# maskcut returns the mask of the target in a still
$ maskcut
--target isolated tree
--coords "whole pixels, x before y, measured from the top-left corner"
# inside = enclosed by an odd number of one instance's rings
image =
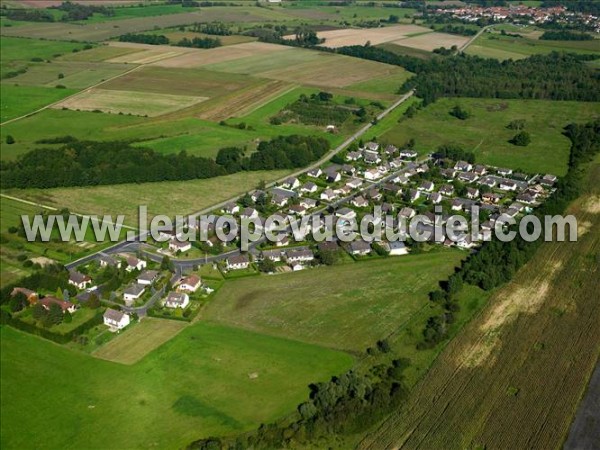
[[[17,312],[22,310],[27,306],[28,302],[27,297],[22,292],[18,292],[17,294],[10,299],[9,304],[10,310],[13,312]]]
[[[524,130],[526,121],[523,119],[517,119],[512,121],[507,125],[508,130],[509,129],[514,130]]]
[[[529,133],[525,131],[521,131],[521,132],[515,135],[509,142],[517,146],[526,146],[530,144],[531,140],[530,135]]]
[[[12,135],[7,135],[6,138],[6,144],[10,145],[15,143],[15,140]]]
[[[275,265],[273,261],[269,258],[264,258],[259,264],[258,266],[260,271],[266,273],[270,273],[275,271]]]
[[[100,305],[100,300],[98,296],[94,293],[92,293],[89,297],[87,303],[86,301],[86,306],[91,309],[96,309],[101,306]]]
[[[58,304],[56,303],[52,303],[49,308],[48,313],[48,318],[51,323],[51,324],[56,325],[60,324],[63,320],[63,311],[62,307]]]
[[[450,112],[450,115],[457,118],[461,120],[465,120],[471,116],[471,114],[467,111],[462,108],[458,105],[455,105]]]
[[[161,263],[161,267],[160,265],[161,270],[167,270],[171,272],[174,272],[175,268],[174,264],[170,259],[169,257],[165,255],[162,260]]]

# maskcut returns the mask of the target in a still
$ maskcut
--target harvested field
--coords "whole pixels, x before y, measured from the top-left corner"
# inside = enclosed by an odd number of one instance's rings
[[[166,94],[146,93],[143,95],[136,91],[121,91],[102,89],[90,89],[66,100],[54,106],[55,110],[65,108],[74,110],[93,111],[97,110],[109,113],[118,113],[140,115],[147,115],[152,117],[171,112],[194,105],[207,99],[207,97],[198,97]]]
[[[220,73],[198,69],[187,69],[173,70],[161,67],[147,66],[105,83],[102,87],[103,89],[146,92],[162,94],[187,95],[212,98],[221,96],[225,94],[234,93],[252,85],[264,83],[264,81],[256,78],[227,73]]]
[[[197,116],[203,119],[218,121],[227,119],[233,117],[241,117],[251,112],[255,109],[265,104],[269,101],[295,88],[295,85],[281,81],[273,81],[236,92],[226,98],[222,98],[217,102],[204,110]],[[205,106],[209,106],[208,101]]]
[[[392,43],[407,47],[419,49],[421,50],[432,51],[437,48],[444,47],[449,49],[454,45],[460,48],[463,45],[469,40],[469,37],[455,35],[443,33],[433,32],[427,34],[394,41]]]
[[[318,36],[325,39],[323,46],[335,48],[351,45],[364,45],[368,40],[373,45],[389,42],[405,38],[411,35],[421,33],[431,33],[431,29],[415,25],[398,25],[389,27],[366,29],[342,29],[319,32]]]
[[[129,53],[107,60],[107,62],[114,63],[143,64],[150,64],[161,60],[178,56],[187,53],[185,49],[180,49],[176,47],[164,46],[134,47],[126,46],[126,48],[139,49],[139,50],[132,53]]]
[[[57,61],[92,62],[101,62],[122,56],[128,54],[139,52],[139,49],[131,48],[119,47],[108,45],[103,45],[81,52],[67,54],[58,58]]]
[[[257,56],[264,60],[266,55],[273,57],[280,57],[282,53],[295,50],[294,48],[272,44],[255,42],[241,44],[204,50],[198,49],[194,49],[188,52],[184,55],[160,61],[153,64],[163,67],[176,68],[191,68],[235,60],[246,57]]]
[[[173,320],[168,320],[146,317],[140,323],[136,325],[130,330],[113,339],[92,354],[96,357],[123,364],[134,364],[152,351],[160,346],[172,338],[187,326],[187,323]]]
[[[559,448],[567,435],[571,421],[599,355],[600,345],[600,303],[598,297],[600,234],[600,215],[592,213],[586,206],[591,194],[586,194],[574,203],[568,212],[575,215],[580,223],[591,222],[591,230],[574,242],[545,242],[530,262],[522,268],[512,282],[499,290],[488,300],[488,305],[445,349],[407,400],[405,407],[392,415],[375,431],[363,441],[359,448],[453,449],[476,448],[523,448],[540,449]],[[597,157],[587,188],[597,193],[600,177],[600,165]],[[483,349],[475,366],[466,363],[476,349]],[[533,301],[518,294],[536,291]]]

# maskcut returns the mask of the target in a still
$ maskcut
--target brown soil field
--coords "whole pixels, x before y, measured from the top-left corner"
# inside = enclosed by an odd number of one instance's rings
[[[392,43],[407,47],[430,51],[440,47],[450,48],[454,45],[460,48],[463,45],[469,40],[469,37],[433,32],[428,34],[392,41]]]
[[[227,119],[231,117],[241,117],[249,113],[253,110],[265,104],[269,101],[296,87],[295,85],[281,81],[269,81],[268,83],[237,91],[226,97],[222,97],[213,105],[203,110],[198,116],[203,119],[218,121]],[[209,102],[206,102],[206,106],[209,106]]]
[[[166,68],[154,66],[146,66],[101,85],[103,89],[148,92],[152,93],[199,96],[212,98],[239,91],[247,87],[265,81],[251,77],[235,74],[214,72],[200,69],[185,69],[173,70]]]
[[[229,61],[251,56],[264,55],[272,55],[276,52],[290,51],[295,50],[291,47],[282,46],[273,44],[255,42],[251,42],[224,47],[220,47],[213,49],[192,51],[180,56],[159,61],[153,64],[163,67],[176,68],[190,68]]]
[[[394,74],[400,70],[398,67],[344,56],[326,53],[319,53],[319,59],[280,69],[259,73],[258,76],[322,87],[343,87],[375,78],[383,77]]]
[[[596,162],[591,171],[589,192],[571,205],[569,213],[575,215],[579,223],[585,224],[577,242],[545,242],[530,262],[523,267],[512,281],[492,295],[487,305],[443,351],[407,400],[404,407],[389,417],[358,446],[363,449],[473,449],[478,448],[499,449],[518,448],[541,449],[559,449],[566,438],[571,421],[600,353],[600,304],[598,297],[600,270],[600,215],[594,206],[600,184],[600,165]]]
[[[388,27],[367,29],[343,29],[319,32],[318,36],[326,39],[323,46],[334,48],[350,45],[363,45],[368,41],[375,45],[404,38],[412,34],[431,32],[431,29],[415,25],[397,25]]]

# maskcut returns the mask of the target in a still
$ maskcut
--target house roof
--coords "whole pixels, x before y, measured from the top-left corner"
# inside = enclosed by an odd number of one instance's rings
[[[151,282],[157,277],[159,272],[155,270],[145,270],[139,275],[137,279],[139,280]]]
[[[170,292],[167,297],[167,302],[172,303],[184,303],[186,296],[186,294],[177,292]]]
[[[371,244],[363,240],[357,240],[350,243],[350,249],[353,251],[359,251],[370,250],[371,248]]]
[[[31,296],[36,295],[38,294],[34,291],[26,288],[20,287],[15,287],[11,292],[11,298],[19,293],[25,294],[24,295],[29,298]]]
[[[232,265],[235,264],[240,264],[249,263],[249,258],[248,256],[244,254],[239,254],[241,255],[236,255],[231,257],[227,259],[228,264]]]
[[[136,283],[132,283],[124,290],[124,294],[126,294],[136,296],[140,295],[145,289],[146,288],[142,285]]]
[[[78,284],[80,284],[86,282],[91,281],[90,277],[81,273],[77,271],[70,271],[69,274],[69,280],[70,280]]]
[[[195,286],[199,284],[201,282],[201,278],[198,276],[194,274],[188,276],[182,280],[182,284],[186,284],[191,286]]]
[[[38,301],[40,303],[47,308],[49,308],[51,304],[57,304],[62,308],[63,312],[73,306],[73,303],[66,301],[60,300],[54,297],[48,296]]]
[[[108,308],[105,312],[103,316],[106,319],[108,319],[112,321],[120,322],[126,314],[120,311],[115,310],[110,308]]]

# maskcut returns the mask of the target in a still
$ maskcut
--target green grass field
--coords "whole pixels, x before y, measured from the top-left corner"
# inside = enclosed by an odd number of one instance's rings
[[[59,208],[66,207],[72,211],[84,214],[126,214],[125,223],[136,227],[138,221],[137,214],[139,205],[147,205],[149,215],[164,214],[172,215],[193,213],[237,195],[256,188],[260,181],[270,181],[283,177],[289,171],[258,171],[254,172],[241,172],[237,174],[203,180],[196,180],[86,187],[61,188],[41,190],[11,190],[6,192],[13,196],[30,200]]]
[[[475,153],[478,162],[499,166],[504,166],[533,173],[546,172],[562,175],[566,173],[570,142],[562,133],[563,127],[573,122],[585,122],[600,115],[600,104],[581,102],[558,102],[526,100],[473,99],[456,98],[458,99],[441,99],[419,112],[414,118],[403,120],[382,136],[381,140],[395,143],[400,145],[413,137],[416,141],[416,149],[423,154],[431,152],[443,144],[458,144]],[[526,147],[518,147],[507,142],[517,133],[505,127],[514,119],[526,119],[526,130],[531,134],[531,144]],[[471,113],[472,117],[462,121],[451,116],[449,112],[455,105],[459,105]]]
[[[327,380],[331,375],[349,369],[353,359],[346,354],[298,342],[266,336],[208,323],[198,323],[187,328],[136,364],[128,366],[93,358],[3,326],[1,330],[1,381],[1,443],[3,448],[181,448],[198,438],[249,430],[288,413],[307,396],[309,383]]]
[[[295,273],[260,277],[260,282],[253,278],[239,279],[227,282],[204,312],[206,319],[259,332],[350,351],[363,351],[377,340],[385,337],[399,328],[421,309],[429,307],[427,293],[435,287],[439,279],[453,270],[466,255],[460,251],[445,251],[401,257],[343,264]]]
[[[27,86],[19,86],[4,84],[0,84],[0,94],[2,98],[2,102],[0,112],[0,122],[4,122],[8,120],[16,118],[34,111],[38,109],[56,102],[77,92],[75,89],[60,89],[47,87]]]
[[[537,54],[546,54],[555,51],[562,51],[571,53],[586,54],[597,54],[600,58],[600,40],[584,41],[557,41],[541,40],[525,37],[521,38],[517,38],[509,36],[502,36],[496,33],[483,33],[466,51],[466,53],[479,56],[500,59],[500,60],[511,59],[520,59]]]

